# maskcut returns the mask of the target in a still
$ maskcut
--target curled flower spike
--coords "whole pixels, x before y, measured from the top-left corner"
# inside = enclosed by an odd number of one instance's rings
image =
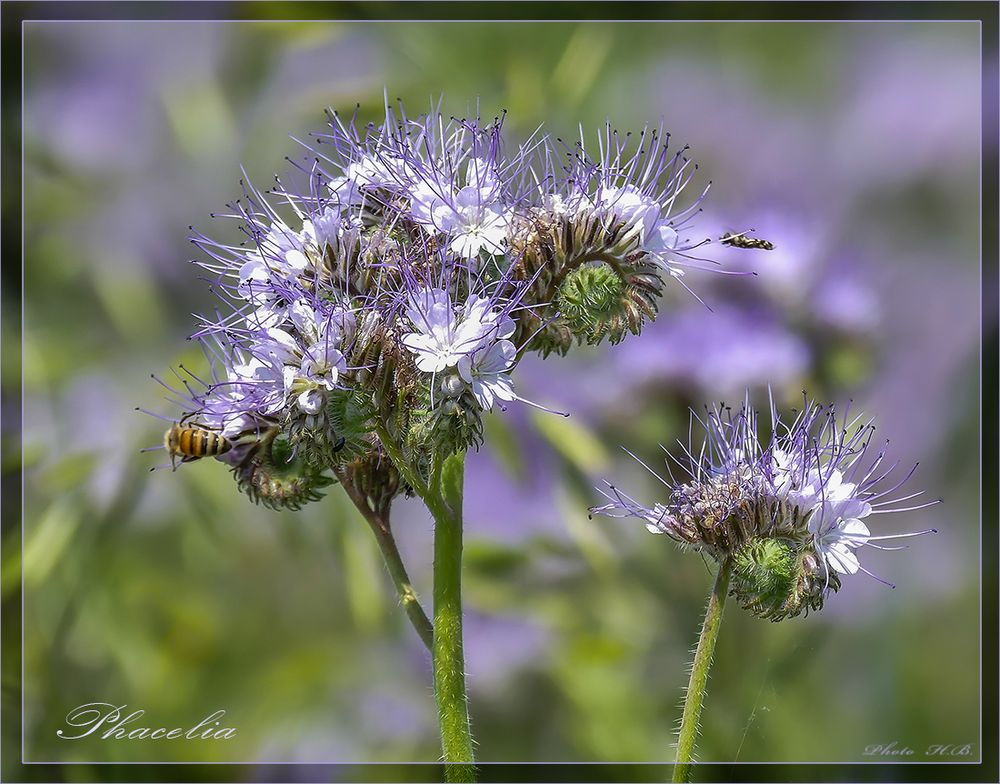
[[[685,266],[703,267],[708,263],[691,252],[707,243],[683,238],[708,191],[707,187],[687,205],[681,196],[690,185],[697,167],[685,156],[686,148],[671,152],[668,134],[652,129],[622,136],[608,126],[598,134],[596,157],[588,152],[582,137],[574,149],[563,147],[561,155],[547,149],[540,171],[534,174],[533,183],[538,192],[529,197],[540,205],[526,214],[527,225],[517,246],[525,274],[534,275],[538,299],[552,303],[553,313],[541,312],[529,328],[537,333],[532,346],[544,354],[568,351],[574,341],[596,344],[605,339],[617,344],[628,334],[639,334],[644,323],[655,318],[665,276],[681,282]]]
[[[878,513],[910,511],[939,503],[939,499],[905,507],[900,505],[923,494],[919,492],[897,495],[916,467],[897,480],[890,479],[899,463],[886,467],[887,451],[872,447],[873,421],[850,416],[850,406],[841,417],[834,409],[809,402],[790,424],[782,423],[771,404],[771,433],[762,441],[759,437],[759,417],[746,400],[740,409],[712,408],[703,417],[691,415],[705,432],[701,444],[687,443],[682,459],[670,458],[684,473],[688,481],[658,478],[670,490],[668,500],[648,508],[613,486],[602,492],[609,502],[591,509],[592,514],[640,518],[651,532],[660,533],[733,566],[732,593],[744,607],[760,617],[777,620],[821,609],[828,594],[839,590],[842,577],[860,572],[891,585],[862,566],[857,553],[865,547],[891,549],[875,542],[934,533],[934,529],[909,533],[873,536],[865,520]]]

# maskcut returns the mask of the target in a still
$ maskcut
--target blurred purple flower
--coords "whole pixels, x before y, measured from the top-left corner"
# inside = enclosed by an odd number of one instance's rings
[[[727,304],[713,311],[697,306],[659,318],[639,337],[620,347],[610,359],[616,369],[615,376],[627,379],[631,387],[649,384],[673,384],[699,396],[731,395],[749,387],[759,387],[770,383],[778,387],[795,380],[808,370],[811,352],[805,342],[761,310],[743,309]]]
[[[818,324],[827,326],[839,332],[857,334],[869,334],[877,327],[880,319],[881,307],[876,294],[872,287],[863,283],[858,278],[847,273],[831,275],[819,284],[813,297],[812,312]]]
[[[465,621],[466,647],[468,674],[470,689],[480,691],[495,690],[504,685],[519,670],[539,661],[546,649],[550,636],[545,628],[529,620],[468,612]]]
[[[975,162],[967,152],[977,148],[980,131],[980,56],[972,33],[967,42],[973,46],[961,47],[961,39],[934,47],[933,56],[928,56],[926,39],[917,37],[874,41],[848,63],[842,75],[854,88],[839,106],[837,122],[831,125],[827,161],[845,182],[883,188],[901,180],[922,176],[974,170]]]
[[[559,487],[557,469],[554,458],[526,419],[523,409],[511,408],[506,419],[512,426],[519,449],[520,473],[516,476],[505,470],[490,445],[469,457],[467,464],[465,498],[465,517],[469,535],[507,544],[521,544],[528,539],[540,537],[564,538],[566,533],[565,526],[560,518],[552,513]]]

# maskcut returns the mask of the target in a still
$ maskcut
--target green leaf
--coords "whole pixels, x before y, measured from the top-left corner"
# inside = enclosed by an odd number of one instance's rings
[[[518,480],[526,479],[526,472],[527,468],[519,445],[513,429],[505,418],[494,413],[484,418],[484,423],[486,431],[486,441],[492,454],[511,477]]]
[[[28,530],[24,551],[23,571],[25,585],[36,585],[44,582],[70,544],[80,523],[81,506],[69,498],[64,497],[49,506],[41,519]]]
[[[98,453],[86,451],[88,452],[74,452],[62,455],[51,465],[45,469],[40,479],[40,484],[53,494],[57,491],[66,491],[78,486],[89,477],[97,463]]]
[[[479,539],[465,544],[463,556],[465,567],[468,571],[484,578],[497,579],[511,578],[529,561],[530,555],[526,547],[510,547],[494,542]]]
[[[532,418],[538,432],[575,467],[586,474],[598,473],[607,469],[610,463],[609,455],[600,441],[582,422],[576,419],[556,416],[542,412],[533,412]]]

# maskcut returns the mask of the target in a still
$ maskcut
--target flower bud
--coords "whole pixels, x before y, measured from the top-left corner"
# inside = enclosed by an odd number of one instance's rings
[[[787,603],[785,614],[775,620],[780,620],[785,617],[793,617],[813,611],[820,611],[823,607],[826,596],[831,592],[836,593],[841,586],[840,578],[834,570],[828,568],[812,547],[806,547],[798,555],[795,572],[795,584],[791,595]]]
[[[571,216],[541,216],[523,251],[520,262],[526,276],[536,276],[534,284],[542,301],[550,300],[561,316],[534,337],[532,347],[546,354],[552,351],[566,353],[574,337],[581,342],[597,344],[605,339],[617,344],[629,333],[638,335],[645,320],[652,320],[657,313],[656,300],[662,289],[662,280],[653,259],[640,246],[639,227],[620,221],[611,221],[598,209]],[[544,319],[546,314],[537,314],[538,319]]]
[[[403,480],[394,463],[379,448],[373,448],[366,454],[348,463],[340,476],[345,483],[351,483],[359,495],[365,498],[371,509],[387,514],[392,500],[402,493],[412,496],[414,492]]]
[[[622,298],[625,291],[625,282],[617,271],[608,264],[600,263],[578,268],[569,273],[560,287],[555,302],[556,306],[574,334],[581,336],[590,344],[598,343],[609,327],[609,323],[616,321],[620,314]]]
[[[456,373],[450,373],[441,376],[440,383],[441,394],[446,398],[453,399],[460,397],[467,389],[466,383]]]
[[[732,593],[743,607],[759,617],[775,620],[782,612],[795,584],[795,554],[793,548],[786,541],[775,539],[755,539],[745,543],[733,554]]]
[[[444,454],[450,454],[475,447],[482,443],[483,434],[482,411],[468,387],[463,387],[458,396],[446,399],[434,409],[431,416],[433,448]]]
[[[319,500],[323,497],[320,489],[331,485],[334,480],[322,474],[322,469],[294,455],[289,443],[283,439],[267,439],[259,443],[243,462],[232,469],[239,489],[253,501],[275,510],[287,509],[298,510],[306,503]]]
[[[793,541],[769,538],[748,541],[733,554],[732,593],[743,607],[758,617],[775,622],[822,609],[826,589],[837,591],[841,584],[835,572],[828,574],[812,548],[807,545],[797,552]]]

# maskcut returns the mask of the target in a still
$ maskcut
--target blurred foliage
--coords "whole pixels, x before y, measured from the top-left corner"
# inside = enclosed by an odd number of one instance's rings
[[[132,410],[138,404],[172,414],[148,374],[179,363],[205,368],[197,348],[181,340],[215,301],[188,259],[187,224],[226,234],[206,217],[238,193],[239,168],[264,185],[309,129],[319,130],[326,105],[377,119],[385,88],[415,112],[441,95],[449,112],[507,110],[511,137],[526,137],[540,122],[561,135],[612,118],[620,128],[665,120],[716,181],[720,204],[752,214],[755,194],[773,181],[755,174],[755,153],[776,160],[767,135],[792,133],[788,165],[774,181],[799,184],[786,200],[834,200],[877,261],[869,279],[885,309],[876,335],[823,347],[824,333],[798,329],[816,361],[774,392],[792,402],[800,388],[839,397],[848,390],[887,407],[891,435],[924,464],[918,482],[948,503],[899,524],[908,530],[939,520],[940,539],[872,561],[901,585],[894,593],[860,576],[819,615],[772,626],[729,607],[716,657],[698,757],[718,761],[855,761],[872,743],[965,743],[979,738],[976,404],[977,144],[955,150],[932,137],[925,157],[906,158],[906,138],[892,176],[857,167],[836,180],[801,170],[799,153],[858,143],[832,137],[842,116],[877,137],[885,118],[856,95],[866,86],[850,65],[860,59],[874,80],[887,52],[978,69],[978,39],[954,26],[744,25],[276,23],[44,25],[26,31],[24,426],[24,589],[25,745],[29,759],[71,761],[400,761],[438,758],[428,657],[403,618],[367,528],[339,491],[293,515],[248,505],[218,463],[147,473],[160,457],[137,450],[158,443],[165,425]],[[656,483],[616,447],[622,443],[652,464],[687,427],[686,406],[713,396],[657,381],[641,387],[610,387],[600,405],[570,419],[515,410],[489,418],[487,451],[470,458],[467,564],[468,650],[474,724],[482,761],[669,761],[689,656],[711,578],[705,563],[626,522],[586,519],[599,479],[612,476],[638,494],[656,492]],[[71,708],[95,700],[144,709],[151,726],[188,727],[219,708],[239,731],[232,741],[63,741],[54,734]],[[569,411],[577,393],[600,394],[616,371],[602,350],[580,367],[554,357],[524,377],[553,407]],[[429,520],[406,502],[395,509],[397,536],[423,599],[429,596]],[[696,93],[717,89],[756,117],[756,125],[727,124],[662,88],[665,75]],[[933,343],[913,346],[913,309],[927,306]],[[16,529],[6,543],[5,578],[18,575]],[[4,307],[5,342],[15,315]],[[946,80],[920,89],[949,90]]]

